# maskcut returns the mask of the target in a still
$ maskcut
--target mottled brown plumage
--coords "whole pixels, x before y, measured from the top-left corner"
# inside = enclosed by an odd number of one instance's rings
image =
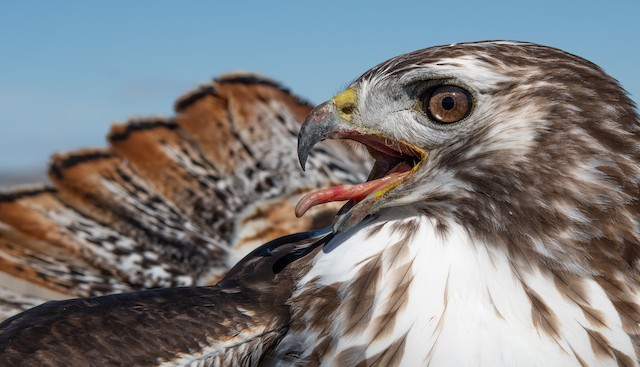
[[[257,246],[277,237],[328,225],[337,207],[317,210],[310,218],[294,220],[293,208],[300,194],[345,180],[360,181],[366,174],[359,155],[344,146],[336,145],[317,154],[315,174],[303,174],[293,153],[300,123],[311,109],[310,105],[269,79],[251,74],[229,74],[182,97],[176,103],[176,117],[135,119],[123,124],[114,124],[108,136],[109,147],[104,149],[86,149],[53,156],[49,171],[52,187],[32,187],[0,193],[0,262],[7,295],[0,300],[0,319],[49,299],[93,296],[148,288],[213,284],[237,261]],[[337,174],[328,173],[337,167]],[[37,298],[23,298],[30,294]]]
[[[502,353],[496,350],[489,358],[471,357],[478,341],[466,341],[469,352],[447,358],[446,346],[454,339],[446,330],[465,316],[452,309],[451,298],[463,304],[469,297],[458,298],[463,285],[453,286],[455,277],[466,276],[476,265],[481,274],[502,274],[502,289],[488,282],[482,298],[496,322],[469,320],[468,328],[492,334],[492,327],[515,326],[513,313],[527,315],[534,337],[518,336],[528,343],[553,350],[545,364],[598,365],[612,363],[636,366],[638,357],[640,312],[638,272],[639,224],[639,119],[633,102],[613,79],[592,63],[556,49],[524,43],[482,42],[430,48],[403,55],[378,65],[356,80],[347,90],[312,112],[301,132],[301,163],[312,145],[326,138],[345,138],[363,142],[384,157],[380,144],[396,150],[396,158],[383,158],[395,165],[399,162],[415,166],[394,185],[359,198],[335,221],[337,232],[365,231],[363,243],[381,241],[394,232],[373,220],[362,229],[362,219],[375,214],[396,225],[406,225],[411,217],[425,218],[420,225],[432,232],[407,241],[407,252],[429,247],[433,255],[441,250],[427,241],[443,241],[444,251],[458,251],[454,241],[469,241],[476,255],[469,270],[427,269],[426,258],[420,268],[414,255],[399,256],[410,264],[411,275],[432,274],[424,288],[440,284],[439,292],[420,299],[427,308],[443,303],[429,319],[433,319],[432,334],[422,334],[425,354],[415,349],[405,353],[423,355],[424,361],[437,365],[448,359],[453,364],[475,363],[489,365]],[[336,336],[321,344],[324,356],[302,357],[337,364],[348,350],[352,356],[357,344],[373,355],[377,321],[361,315],[380,314],[387,323],[390,317],[381,295],[392,279],[393,270],[378,265],[395,242],[389,239],[377,253],[363,257],[366,265],[357,267],[359,257],[352,258],[358,271],[342,284],[330,283],[336,277],[318,267],[313,283],[316,290],[329,284],[342,297],[332,319],[340,319],[327,328]],[[426,100],[441,86],[468,93],[473,104],[470,111],[457,113],[460,121],[438,121]],[[340,341],[339,335],[347,336],[352,328],[348,315],[365,321],[357,325],[363,337],[358,341]],[[391,298],[408,297],[422,287],[410,282],[407,286],[399,286]],[[514,301],[523,303],[514,309],[499,292],[513,285]],[[417,164],[408,157],[397,157],[409,150],[426,152]],[[323,335],[323,330],[303,326],[296,335]],[[395,331],[394,342],[420,337],[403,334],[399,326]],[[348,307],[356,299],[363,303],[353,310]],[[382,136],[385,140],[373,145],[367,143]],[[605,337],[603,329],[619,334]],[[502,345],[508,350],[517,339]],[[294,297],[302,308],[306,301]],[[485,255],[488,264],[479,265]],[[344,240],[350,246],[358,241]]]
[[[258,93],[284,93],[270,82],[240,77],[201,89],[177,102],[177,120],[149,122],[159,133],[147,137],[141,124],[113,129],[110,149],[60,157],[56,162],[67,182],[57,182],[63,200],[84,215],[95,215],[104,227],[127,233],[134,243],[146,242],[180,261],[158,263],[207,272],[230,250],[225,234],[234,233],[249,242],[278,229],[274,215],[312,188],[347,180],[350,184],[309,192],[295,209],[298,216],[317,204],[349,199],[328,230],[284,236],[253,251],[214,286],[156,291],[44,305],[3,323],[0,338],[6,361],[25,360],[33,347],[59,365],[65,353],[94,351],[94,344],[74,337],[64,319],[74,319],[88,329],[109,320],[99,314],[112,314],[146,347],[130,348],[107,327],[96,332],[106,345],[128,354],[112,361],[134,363],[130,356],[142,356],[139,365],[175,364],[289,366],[513,366],[638,366],[640,358],[640,221],[640,121],[634,104],[618,83],[590,62],[556,49],[527,43],[497,41],[440,46],[400,55],[369,70],[342,92],[309,112],[286,93],[287,112],[295,116],[310,112],[298,135],[299,161],[311,170],[308,178],[295,170],[282,151],[268,148],[290,141],[297,129]],[[350,170],[358,165],[338,157],[357,157],[350,151],[320,150],[308,158],[311,148],[324,139],[350,139],[365,144],[375,161],[367,182],[353,186]],[[24,252],[11,245],[27,231],[13,231],[0,243],[16,264],[39,248],[36,240]],[[26,198],[42,194],[25,192],[3,199],[20,218],[30,217]],[[255,200],[255,193],[263,199],[228,230],[228,224],[242,205],[232,199]],[[281,136],[251,128],[267,115]],[[172,327],[181,330],[174,340],[157,339],[156,334]],[[151,208],[138,226],[132,208]],[[182,221],[180,214],[202,212],[215,214]],[[161,162],[182,162],[169,172],[160,172]],[[56,272],[36,260],[24,274],[37,274],[37,266]],[[148,145],[153,163],[133,147]],[[289,175],[300,186],[283,188],[284,176]],[[218,200],[200,195],[204,187],[212,189]],[[52,216],[42,215],[36,222],[44,229]],[[80,171],[87,160],[97,164],[89,173]],[[57,290],[75,278],[59,276]],[[174,252],[181,239],[192,251]],[[194,282],[215,277],[187,273]],[[251,223],[267,218],[267,225],[254,230]],[[39,328],[32,323],[46,319],[49,326]],[[21,228],[22,219],[14,219],[10,228]],[[140,320],[144,326],[135,329],[131,320]],[[123,194],[111,201],[106,192]],[[165,320],[145,329],[147,321]],[[327,181],[328,167],[337,173]],[[114,354],[111,349],[91,358]],[[211,162],[216,170],[201,169]],[[246,103],[230,103],[241,96]]]
[[[294,249],[313,249],[327,241],[326,233],[296,235],[266,245],[246,259],[244,263],[233,268],[223,281],[214,286],[160,289],[91,298],[49,302],[37,308],[24,312],[5,321],[0,332],[0,361],[3,365],[40,366],[44,364],[64,366],[99,365],[145,366],[160,365],[257,365],[284,335],[290,316],[285,304],[293,286],[285,268],[295,259],[289,256]]]

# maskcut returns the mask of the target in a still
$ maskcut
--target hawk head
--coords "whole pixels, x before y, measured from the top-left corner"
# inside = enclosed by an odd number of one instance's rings
[[[360,77],[345,90],[314,110],[303,125],[299,139],[299,157],[303,167],[311,146],[327,138],[351,139],[364,144],[375,160],[368,182],[353,186],[341,186],[313,193],[300,200],[297,211],[300,216],[311,206],[329,201],[350,200],[334,223],[336,232],[344,231],[368,216],[389,208],[399,208],[408,215],[427,214],[434,218],[445,217],[461,224],[475,237],[506,248],[513,257],[534,258],[550,267],[591,274],[604,273],[609,267],[637,268],[639,235],[639,120],[634,104],[617,82],[592,63],[557,49],[529,43],[505,42],[479,42],[429,48],[396,57],[373,68]]]

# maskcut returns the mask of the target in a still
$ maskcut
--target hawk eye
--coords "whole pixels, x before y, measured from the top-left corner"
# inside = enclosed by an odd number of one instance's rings
[[[457,122],[468,116],[473,106],[473,102],[470,93],[460,87],[454,86],[439,86],[429,91],[422,102],[422,108],[432,120],[439,123],[448,124]]]

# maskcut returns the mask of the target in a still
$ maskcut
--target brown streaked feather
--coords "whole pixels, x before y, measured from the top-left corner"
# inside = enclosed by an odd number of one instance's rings
[[[406,335],[399,338],[395,341],[386,349],[378,355],[367,359],[364,363],[367,366],[375,367],[392,366],[399,366],[402,361],[402,358],[405,352],[406,340]]]
[[[539,332],[546,334],[556,340],[561,337],[560,335],[557,317],[553,311],[546,305],[542,299],[536,292],[525,285],[524,290],[531,302],[531,315],[534,327],[536,327]]]
[[[144,270],[135,273],[133,266],[124,269],[119,261],[129,255],[140,258],[141,264],[146,256],[142,251],[136,255],[136,249],[129,246],[134,242],[117,241],[119,233],[100,225],[72,210],[60,202],[55,193],[48,189],[23,195],[18,191],[0,201],[0,222],[4,223],[0,232],[0,238],[6,247],[0,253],[4,260],[13,262],[13,265],[5,264],[4,271],[29,282],[50,288],[67,295],[89,296],[107,292],[131,290],[143,286],[144,282],[135,279],[144,274]],[[147,258],[148,265],[156,265],[152,258]],[[162,279],[156,279],[157,283],[162,285]],[[26,269],[33,269],[29,273]]]
[[[366,358],[366,345],[361,345],[348,348],[339,352],[335,357],[336,365],[343,366],[367,366],[369,365],[365,362]]]
[[[573,351],[576,358],[581,367],[589,367],[587,363],[574,351]]]
[[[634,365],[634,358],[623,353],[617,349],[613,347],[612,346],[612,350],[614,354],[615,358],[616,361],[619,367],[629,367]]]
[[[173,120],[165,119],[132,121],[125,125],[113,125],[109,137],[109,141],[113,152],[130,165],[132,170],[146,178],[149,183],[158,194],[172,203],[205,233],[212,237],[216,235],[223,238],[230,237],[231,226],[220,224],[230,222],[233,212],[240,207],[231,190],[215,190],[216,185],[224,178],[204,157],[200,151]]]
[[[381,257],[377,257],[369,260],[359,269],[358,273],[350,283],[343,285],[340,291],[342,298],[342,306],[341,310],[345,319],[345,326],[343,330],[346,335],[353,334],[361,334],[368,326],[373,317],[375,299],[378,293],[379,282],[382,275],[381,268],[383,266]]]
[[[609,342],[603,335],[596,331],[589,329],[585,329],[588,334],[590,339],[591,347],[595,355],[599,358],[615,358],[614,351],[613,353],[612,347]]]
[[[635,301],[634,296],[637,291],[634,291],[630,284],[624,283],[616,279],[610,277],[600,276],[595,278],[596,282],[601,285],[605,292],[611,300],[615,308],[618,312],[625,332],[632,338],[637,360],[640,357],[640,305]],[[634,287],[639,286],[635,282]],[[615,277],[615,274],[610,275]]]
[[[394,282],[389,283],[394,289],[391,296],[387,300],[381,311],[382,314],[375,321],[374,334],[372,340],[376,341],[380,339],[387,338],[392,332],[398,314],[402,312],[403,308],[407,305],[409,296],[408,291],[413,279],[411,272],[411,264],[407,264],[394,271],[394,277],[400,278]]]
[[[286,302],[294,288],[289,272],[304,268],[308,255],[333,236],[326,231],[289,236],[270,242],[259,248],[231,270],[224,279],[215,286],[170,288],[89,298],[49,302],[13,317],[0,324],[0,364],[34,366],[44,364],[54,366],[105,364],[155,366],[162,362],[188,364],[183,358],[195,363],[198,358],[206,362],[221,361],[230,365],[250,360],[252,365],[257,365],[286,332],[290,316]],[[294,250],[300,252],[297,256],[290,256]]]
[[[339,292],[340,284],[335,284],[328,286],[324,286],[318,283],[316,279],[312,279],[309,283],[309,286],[304,289],[296,297],[304,307],[292,307],[292,318],[295,322],[313,329],[322,330],[333,317],[335,317],[337,309],[340,304]]]
[[[390,289],[392,294],[384,300],[378,300],[384,304],[380,307],[380,314],[374,322],[373,335],[373,340],[384,338],[390,334],[394,326],[396,318],[406,305],[408,301],[409,295],[408,290],[412,283],[414,277],[413,260],[410,256],[409,249],[410,242],[417,230],[417,221],[402,222],[394,228],[392,226],[392,231],[398,230],[402,238],[397,242],[390,246],[381,254],[381,258],[383,266],[387,271],[387,275],[388,279],[379,291]],[[447,294],[445,294],[445,303],[446,301]]]
[[[372,228],[368,229],[366,234],[366,238],[369,239],[373,237],[383,229],[386,224],[387,223],[381,223],[376,225]]]
[[[586,320],[588,321],[593,328],[607,327],[603,312],[591,306],[589,301],[590,297],[584,286],[584,279],[573,274],[551,271],[552,276],[553,274],[555,284],[562,296],[566,297],[576,304],[582,311]]]
[[[192,277],[196,281],[210,277],[209,270],[224,264],[225,246],[221,240],[208,234],[206,230],[200,228],[184,213],[154,188],[147,179],[114,154],[100,151],[90,151],[63,156],[55,156],[51,171],[51,179],[56,187],[59,198],[66,205],[125,236],[130,238],[147,250],[171,260],[181,273]]]
[[[49,171],[54,188],[14,190],[0,194],[0,237],[6,245],[4,271],[36,284],[73,296],[90,296],[152,287],[215,283],[229,267],[259,245],[284,235],[329,225],[338,206],[315,208],[304,218],[296,220],[293,209],[299,197],[314,189],[346,180],[354,183],[365,179],[364,158],[345,145],[334,145],[315,153],[306,175],[299,169],[295,151],[300,123],[311,109],[310,105],[269,79],[251,74],[232,74],[220,78],[179,99],[176,103],[177,117],[137,119],[112,126],[108,139],[110,146],[105,149],[85,149],[54,156]],[[338,174],[326,174],[336,167]],[[73,272],[60,271],[72,266]]]

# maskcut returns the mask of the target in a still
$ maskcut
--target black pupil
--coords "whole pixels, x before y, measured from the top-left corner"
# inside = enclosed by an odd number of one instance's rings
[[[455,102],[453,98],[451,97],[445,97],[442,101],[441,106],[446,110],[450,110],[454,108]]]

